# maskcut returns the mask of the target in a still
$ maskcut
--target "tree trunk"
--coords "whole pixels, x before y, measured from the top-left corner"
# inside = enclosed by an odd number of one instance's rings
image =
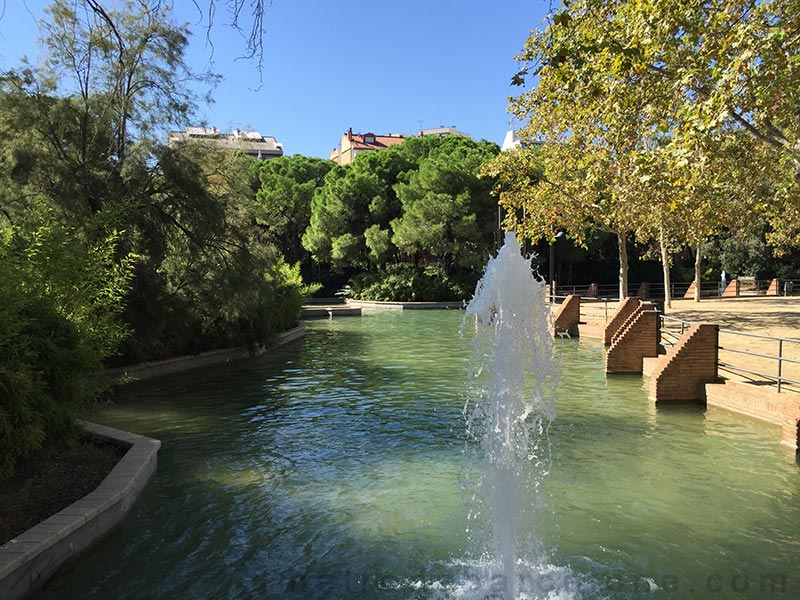
[[[623,232],[617,234],[618,239],[619,259],[619,297],[621,301],[628,296],[628,261],[626,241],[626,234]]]
[[[660,239],[661,259],[663,271],[664,293],[664,308],[672,308],[671,301],[671,291],[670,287],[671,283],[670,278],[670,272],[671,258],[669,255],[665,241],[663,226],[660,229]]]
[[[696,243],[695,270],[695,277],[694,282],[695,284],[694,301],[699,302],[701,298],[701,273],[702,257],[701,253],[702,245],[702,240],[698,239]]]

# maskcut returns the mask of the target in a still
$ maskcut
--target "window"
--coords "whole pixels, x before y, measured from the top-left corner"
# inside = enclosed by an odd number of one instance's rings
[[[365,136],[365,143],[371,144],[375,143],[375,137],[370,135],[366,135],[368,136]]]

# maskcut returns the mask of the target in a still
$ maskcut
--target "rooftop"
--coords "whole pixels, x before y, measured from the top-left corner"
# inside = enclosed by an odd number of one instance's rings
[[[271,136],[263,136],[257,131],[244,131],[237,129],[230,133],[223,133],[214,127],[187,127],[184,132],[170,132],[169,139],[169,144],[191,141],[214,146],[223,149],[244,153],[261,159],[283,156],[283,145]]]

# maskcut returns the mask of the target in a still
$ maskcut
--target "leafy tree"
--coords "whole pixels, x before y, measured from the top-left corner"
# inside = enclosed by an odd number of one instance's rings
[[[296,155],[290,157],[286,156],[264,162],[259,169],[260,185],[257,195],[257,206],[256,213],[259,225],[263,228],[268,239],[283,252],[284,257],[291,263],[303,261],[307,258],[307,253],[302,246],[302,235],[309,226],[311,217],[311,203],[315,190],[323,185],[325,176],[335,164],[331,161]]]
[[[478,178],[479,165],[498,153],[497,145],[457,136],[442,138],[431,136],[409,139],[386,150],[360,154],[351,164],[335,167],[326,174],[323,186],[317,189],[312,200],[309,226],[303,236],[303,244],[317,261],[331,264],[335,268],[348,268],[371,272],[369,276],[355,278],[352,283],[355,294],[397,298],[405,293],[411,297],[430,296],[450,297],[472,286],[491,249],[496,218],[496,204],[489,192],[494,181]],[[404,263],[412,263],[412,267],[398,267]],[[471,275],[462,278],[464,270]],[[431,278],[441,280],[434,285]]]
[[[303,244],[318,261],[331,263],[337,266],[344,266],[350,264],[365,264],[367,252],[363,236],[365,231],[370,225],[370,207],[383,203],[386,193],[386,186],[376,175],[355,170],[354,168],[336,167],[325,178],[325,185],[316,193],[312,202],[312,212],[309,227],[303,236]]]
[[[120,9],[97,10],[99,3],[85,0],[77,3],[65,0],[54,0],[46,10],[46,16],[40,22],[48,52],[39,81],[47,93],[49,86],[65,88],[79,98],[78,107],[84,117],[90,109],[112,124],[114,136],[109,155],[123,160],[133,139],[148,140],[166,124],[183,121],[194,107],[196,96],[187,84],[191,82],[215,82],[217,75],[192,73],[184,59],[189,33],[187,26],[175,23],[170,17],[171,6],[156,0],[126,0]]]
[[[193,144],[182,144],[173,148],[162,148],[158,155],[162,174],[157,183],[164,200],[180,211],[184,205],[195,210],[190,219],[183,218],[177,226],[165,227],[160,236],[149,239],[157,244],[150,247],[139,272],[145,285],[134,293],[128,316],[136,321],[137,335],[130,340],[127,354],[141,358],[240,344],[256,346],[296,323],[306,290],[296,270],[287,265],[280,251],[258,225],[254,200],[259,164],[250,158]]]
[[[402,149],[405,143],[385,150],[361,154],[350,164],[332,169],[326,176],[324,184],[313,196],[310,224],[303,236],[303,244],[319,262],[331,263],[335,266],[356,265],[367,267],[372,263],[380,264],[396,253],[389,234],[391,221],[400,214],[400,203],[394,188],[401,174],[417,166],[412,157]]]
[[[280,253],[258,232],[252,203],[257,187],[257,170],[232,155],[202,151],[188,146],[171,148],[158,143],[152,136],[185,119],[196,100],[188,84],[209,79],[192,75],[183,62],[187,30],[171,20],[167,5],[157,2],[126,3],[119,11],[93,12],[86,2],[70,3],[58,0],[50,7],[51,20],[45,25],[48,62],[41,68],[4,73],[0,93],[0,129],[4,134],[1,176],[16,187],[2,194],[3,210],[11,221],[23,227],[34,200],[47,206],[57,223],[79,228],[87,242],[121,231],[115,257],[120,264],[128,256],[137,256],[132,290],[124,315],[134,333],[125,344],[125,360],[138,360],[202,349],[214,344],[256,343],[297,320],[279,318],[280,311],[266,312],[254,305],[268,297],[278,303],[275,292],[297,278],[281,261]],[[245,314],[251,308],[258,318]]]
[[[730,215],[743,214],[751,207],[763,209],[773,223],[772,241],[784,245],[792,243],[797,203],[798,81],[797,2],[695,2],[575,0],[554,15],[546,29],[532,33],[520,58],[524,64],[514,83],[522,83],[528,75],[538,76],[538,86],[514,99],[518,116],[529,119],[529,134],[544,133],[549,142],[585,143],[592,149],[583,159],[598,165],[597,149],[614,149],[614,164],[631,174],[641,163],[660,164],[660,178],[645,172],[640,174],[640,190],[624,194],[626,206],[634,207],[640,218],[631,225],[642,232],[653,228],[641,220],[656,221],[676,229],[665,236],[682,235],[698,248],[704,237],[718,230]],[[646,211],[649,203],[659,204],[655,190],[664,189],[664,178],[677,193],[670,194],[669,210]],[[742,131],[750,135],[749,152],[739,152]],[[657,160],[640,159],[651,151],[660,153]],[[747,179],[766,183],[748,190]],[[612,194],[623,191],[614,183]]]
[[[479,168],[484,162],[497,154],[499,150],[496,145],[488,142],[476,142],[460,136],[448,136],[420,162],[418,170],[409,172],[395,188],[402,203],[402,215],[392,222],[393,240],[400,251],[426,263],[439,261],[447,271],[453,267],[478,270],[485,263],[491,249],[496,222],[496,204],[490,193],[493,182],[481,179],[478,175]]]

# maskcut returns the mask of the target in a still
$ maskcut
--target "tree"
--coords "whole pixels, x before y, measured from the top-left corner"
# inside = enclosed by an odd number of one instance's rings
[[[228,0],[225,4],[227,20],[224,24],[230,27],[241,34],[245,43],[243,58],[257,60],[257,67],[260,73],[263,65],[264,49],[264,19],[267,2],[263,0]],[[207,38],[210,43],[212,30],[216,22],[216,16],[219,8],[216,0],[209,0],[205,6],[197,0],[192,0],[200,16],[206,18]],[[86,10],[91,11],[98,19],[102,19],[113,29],[118,27],[117,22],[113,14],[108,11],[101,0],[83,0],[82,4]],[[247,13],[245,8],[249,8],[249,19]]]
[[[335,165],[332,161],[296,155],[290,157],[286,156],[264,162],[259,169],[260,185],[256,198],[257,202],[256,213],[259,225],[263,228],[268,239],[280,249],[288,262],[293,263],[305,260],[308,252],[302,247],[302,235],[309,226],[311,217],[311,203],[315,190],[323,185],[325,176]]]
[[[189,32],[185,25],[178,25],[170,16],[170,6],[155,0],[128,0],[121,9],[99,10],[99,3],[88,1],[76,3],[65,0],[54,0],[46,10],[47,16],[39,22],[49,54],[39,79],[46,87],[55,86],[72,92],[83,117],[91,111],[112,125],[114,134],[109,154],[122,162],[134,138],[140,142],[147,141],[166,124],[182,123],[193,108],[197,99],[189,84],[199,82],[214,83],[218,77],[207,73],[198,75],[189,69],[184,59]]]
[[[325,185],[315,193],[312,203],[312,212],[309,226],[302,238],[303,246],[309,250],[317,261],[331,263],[337,266],[343,266],[351,264],[365,264],[367,252],[363,236],[366,229],[372,225],[370,218],[370,206],[383,203],[386,193],[386,185],[373,174],[360,172],[351,167],[335,167],[325,176]]]
[[[682,214],[677,223],[700,225],[686,232],[697,247],[704,237],[720,227],[720,217],[730,213],[724,208],[735,201],[753,200],[752,194],[734,188],[720,176],[720,163],[741,173],[755,168],[755,175],[762,180],[763,163],[746,158],[733,166],[730,150],[741,132],[747,131],[757,143],[751,149],[756,154],[772,153],[781,165],[796,163],[798,93],[797,40],[797,1],[752,3],[748,1],[694,3],[653,0],[636,3],[618,1],[576,0],[554,16],[545,30],[532,33],[520,58],[524,65],[514,82],[523,83],[527,75],[538,75],[538,87],[514,99],[518,116],[529,119],[529,134],[542,133],[552,142],[577,140],[593,149],[585,158],[597,165],[596,149],[615,149],[614,163],[631,173],[644,153],[661,152],[658,161],[681,199],[670,212]],[[779,205],[787,212],[797,203],[793,167],[791,184],[784,168],[774,169],[773,185],[760,187],[762,208]],[[644,191],[633,195],[647,201],[636,208],[637,215],[660,219],[665,212],[644,210],[658,188],[644,173],[639,180]],[[774,220],[775,229],[791,236],[791,226]],[[624,207],[635,207],[626,193]],[[734,212],[741,214],[749,205],[739,205]],[[646,230],[647,224],[633,223],[635,229]]]
[[[365,268],[384,263],[395,253],[395,248],[389,237],[390,222],[400,214],[400,204],[394,187],[401,174],[416,167],[412,153],[405,148],[405,143],[388,149],[361,154],[350,164],[333,168],[326,174],[324,185],[316,191],[312,201],[310,224],[303,236],[303,246],[311,252],[315,260],[332,264],[336,266],[357,265]]]
[[[752,200],[752,195],[735,189],[720,176],[719,165],[745,173],[759,163],[746,159],[734,166],[731,162],[731,138],[746,130],[758,143],[752,151],[779,150],[787,161],[795,161],[792,139],[796,139],[796,86],[798,70],[791,57],[796,55],[796,2],[710,2],[691,6],[654,0],[637,3],[576,0],[554,15],[546,30],[532,33],[520,58],[525,64],[514,81],[521,84],[529,73],[539,77],[538,86],[514,99],[518,116],[529,119],[529,133],[545,135],[547,140],[592,148],[584,157],[591,165],[600,165],[606,157],[596,151],[612,151],[613,161],[605,167],[621,166],[626,175],[637,170],[645,154],[659,152],[658,161],[673,190],[670,212],[682,215],[665,223],[680,224],[688,240],[698,248],[703,238],[718,229],[733,201]],[[652,229],[642,218],[664,222],[664,210],[646,210],[649,205],[659,205],[658,185],[648,173],[639,175],[640,191],[629,185],[618,208],[634,208],[633,228],[641,232]],[[785,199],[791,197],[785,174],[778,176],[762,201],[767,207],[774,204],[782,180]],[[623,191],[613,180],[612,196]],[[748,206],[739,204],[736,212],[742,213]]]
[[[496,220],[496,203],[489,194],[493,181],[482,180],[478,175],[480,166],[498,153],[497,145],[487,142],[476,142],[460,136],[447,137],[420,162],[418,170],[408,172],[395,188],[402,205],[402,215],[392,221],[393,241],[400,251],[425,262],[439,261],[446,270],[453,268],[478,270],[486,261],[492,246]]]
[[[53,3],[46,38],[48,60],[45,67],[4,74],[0,99],[0,127],[6,134],[3,157],[8,176],[20,186],[21,193],[7,196],[7,214],[19,221],[33,198],[43,199],[63,223],[100,237],[113,230],[121,231],[116,260],[136,254],[135,281],[124,316],[134,332],[126,343],[127,360],[138,360],[195,350],[211,344],[257,343],[296,320],[296,316],[283,319],[257,313],[268,320],[251,319],[245,310],[297,277],[280,266],[280,255],[268,241],[257,237],[253,203],[257,173],[230,154],[222,155],[187,147],[166,147],[152,136],[185,119],[195,100],[187,85],[196,80],[183,61],[187,30],[172,21],[167,6],[156,1],[128,3],[120,11],[94,12],[84,2],[73,4],[60,0]],[[235,305],[228,294],[239,293]],[[241,183],[229,180],[234,173]]]
[[[333,167],[327,174],[323,186],[316,191],[312,200],[310,223],[303,236],[303,245],[318,262],[331,264],[336,269],[349,269],[353,293],[362,298],[395,300],[457,298],[462,299],[475,284],[479,273],[492,248],[497,206],[489,192],[494,181],[477,177],[480,165],[498,153],[497,145],[485,141],[476,142],[461,136],[437,137],[410,138],[388,149],[360,154],[351,164]]]

